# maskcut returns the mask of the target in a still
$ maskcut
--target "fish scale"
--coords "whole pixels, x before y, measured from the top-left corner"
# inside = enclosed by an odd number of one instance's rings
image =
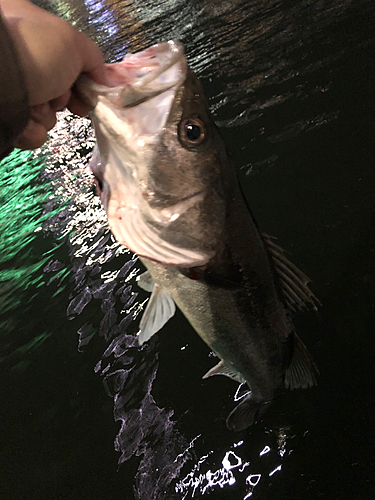
[[[295,331],[292,319],[292,310],[310,305],[316,308],[319,302],[307,286],[309,279],[287,259],[282,250],[268,235],[262,234],[240,189],[235,170],[228,157],[224,142],[212,118],[202,86],[186,63],[183,46],[178,42],[167,42],[144,51],[145,71],[140,70],[143,52],[135,54],[136,64],[131,65],[132,55],[127,55],[115,79],[116,86],[107,88],[85,81],[81,91],[98,102],[93,114],[93,121],[98,137],[98,143],[92,166],[102,185],[101,199],[106,209],[111,230],[119,241],[138,254],[148,271],[138,281],[139,286],[153,292],[140,323],[139,344],[144,343],[174,315],[176,304],[201,338],[219,358],[219,363],[208,371],[204,378],[214,375],[225,375],[239,382],[246,382],[251,392],[231,412],[227,420],[227,428],[240,431],[257,421],[273,400],[280,395],[285,387],[292,389],[310,387],[316,384],[318,371],[309,353]],[[149,55],[151,49],[155,57],[150,68]],[[121,86],[121,73],[129,71]]]

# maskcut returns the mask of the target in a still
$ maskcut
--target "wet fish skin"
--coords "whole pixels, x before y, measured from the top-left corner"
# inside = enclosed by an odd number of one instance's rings
[[[196,331],[205,342],[226,365],[231,368],[231,378],[238,377],[237,381],[246,381],[251,391],[251,396],[247,400],[248,411],[236,417],[232,415],[227,423],[230,428],[240,430],[252,424],[265,404],[274,399],[279,395],[284,384],[285,372],[291,360],[294,330],[290,315],[278,298],[266,254],[258,237],[256,228],[250,219],[247,225],[239,225],[240,213],[237,209],[241,199],[232,204],[226,220],[227,228],[225,240],[222,244],[222,250],[203,268],[182,269],[161,265],[145,259],[141,259],[155,280],[172,298]],[[255,250],[248,259],[246,250],[251,245]],[[249,237],[253,230],[253,238]]]
[[[155,282],[171,296],[190,323],[203,340],[232,371],[231,376],[247,382],[252,393],[228,417],[227,424],[231,429],[241,430],[252,424],[281,392],[284,385],[286,372],[291,363],[295,343],[300,342],[295,333],[291,315],[281,293],[277,275],[257,225],[241,192],[234,169],[227,156],[224,143],[208,111],[202,87],[190,71],[176,101],[166,127],[158,157],[154,162],[168,173],[177,162],[171,158],[178,158],[178,169],[199,172],[199,189],[205,188],[206,203],[200,203],[189,215],[189,230],[199,239],[204,234],[204,242],[211,242],[215,251],[214,255],[206,265],[189,269],[167,266],[142,258],[142,262],[150,272]],[[183,147],[176,133],[179,123],[198,115],[203,121],[207,136],[206,144],[192,152]],[[300,380],[297,386],[310,386],[315,383],[317,371],[306,350],[307,380]],[[172,181],[181,183],[180,172]],[[174,187],[171,183],[168,188],[173,192]]]
[[[185,76],[176,90],[168,117],[152,146],[140,150],[138,160],[134,146],[116,131],[101,127],[99,136],[106,149],[99,162],[100,173],[107,190],[105,201],[109,222],[117,238],[139,254],[150,274],[145,289],[154,289],[151,298],[140,324],[140,344],[148,339],[174,314],[174,301],[195,330],[221,361],[205,375],[223,374],[248,385],[251,392],[228,416],[227,425],[231,430],[243,430],[257,420],[273,400],[279,396],[285,386],[290,388],[309,387],[315,384],[318,372],[311,357],[295,332],[290,309],[318,302],[307,287],[307,278],[287,261],[279,248],[261,233],[241,191],[235,170],[229,159],[224,143],[210,113],[202,85],[190,69],[186,68]],[[147,236],[123,219],[132,216],[132,208],[123,213],[127,183],[134,183],[135,178],[139,184],[132,187],[140,206],[136,215]],[[102,125],[99,113],[94,120],[97,128]],[[116,117],[122,112],[115,109]]]

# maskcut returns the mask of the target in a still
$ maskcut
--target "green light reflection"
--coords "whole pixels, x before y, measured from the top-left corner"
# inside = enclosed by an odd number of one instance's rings
[[[17,307],[21,304],[25,304],[25,298],[21,291],[27,289],[32,285],[36,287],[41,286],[44,282],[42,269],[50,258],[50,252],[46,251],[45,244],[36,245],[37,239],[42,240],[43,236],[39,232],[43,223],[58,212],[61,208],[52,212],[44,213],[45,205],[53,194],[52,186],[46,183],[42,183],[38,178],[44,165],[44,158],[37,158],[34,153],[14,150],[11,154],[0,162],[0,296],[0,315]]]

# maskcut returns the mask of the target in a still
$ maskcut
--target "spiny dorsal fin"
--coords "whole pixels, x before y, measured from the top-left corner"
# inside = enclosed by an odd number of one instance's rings
[[[205,379],[215,375],[223,375],[235,380],[240,383],[244,383],[245,381],[241,374],[226,364],[222,360],[207,372],[201,379]]]
[[[316,310],[318,305],[322,305],[317,298],[311,291],[307,284],[311,281],[308,277],[286,258],[283,249],[272,241],[273,238],[263,232],[262,239],[272,259],[276,272],[280,279],[280,283],[284,298],[289,308],[293,310],[306,308],[308,303]]]
[[[290,365],[285,376],[285,386],[290,389],[306,388],[311,387],[317,384],[317,378],[319,374],[319,371],[314,362],[312,357],[303,343],[295,333],[294,338],[293,353]]]

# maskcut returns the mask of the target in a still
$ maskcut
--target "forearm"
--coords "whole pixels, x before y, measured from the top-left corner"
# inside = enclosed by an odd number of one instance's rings
[[[19,57],[13,40],[7,28],[6,20],[0,15],[0,109],[0,158],[6,155],[12,148],[15,140],[23,130],[28,123],[29,113],[28,98],[25,81]],[[0,1],[0,9],[2,3]]]

